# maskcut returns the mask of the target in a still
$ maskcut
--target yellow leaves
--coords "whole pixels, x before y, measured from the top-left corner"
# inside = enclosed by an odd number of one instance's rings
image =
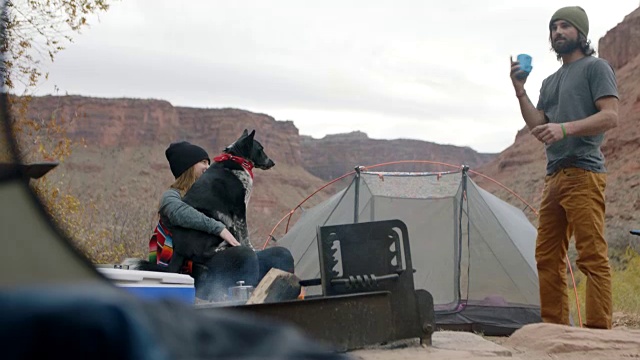
[[[65,48],[60,44],[60,40],[71,41],[72,37],[68,34],[78,32],[88,25],[87,16],[108,9],[107,1],[101,0],[35,0],[25,1],[6,1],[6,13],[2,15],[5,23],[5,32],[0,42],[3,54],[2,65],[5,84],[9,89],[13,89],[16,83],[21,83],[30,88],[36,87],[43,74],[40,70],[40,58],[47,57],[49,61],[53,62],[58,52]]]
[[[82,207],[80,201],[75,197],[71,195],[65,195],[63,198],[63,203],[68,212],[74,213],[74,214],[79,212],[80,211]]]
[[[43,117],[29,112],[30,94],[43,78],[48,78],[48,73],[41,70],[42,60],[53,62],[66,43],[71,42],[76,33],[89,25],[90,15],[109,10],[108,0],[22,0],[6,2],[5,31],[0,42],[0,49],[3,55],[0,66],[5,86],[11,90],[22,84],[26,89],[22,96],[11,96],[9,101],[12,118],[12,127],[25,162],[48,160],[64,161],[70,154],[75,144],[66,136],[70,121],[79,116],[73,112],[56,112]],[[137,255],[142,248],[135,241],[141,237],[130,233],[132,215],[121,209],[115,209],[113,214],[96,214],[97,210],[94,203],[82,202],[61,185],[49,182],[46,177],[33,182],[33,187],[47,209],[61,228],[69,235],[83,252],[94,262],[113,262],[125,255]],[[137,224],[144,234],[148,224]]]
[[[53,188],[51,189],[50,190],[50,199],[53,201],[55,201],[57,198],[59,194],[59,189],[57,188]]]
[[[44,117],[30,112],[29,109],[30,97],[16,97],[14,96],[10,98],[10,110],[12,114],[12,127],[20,148],[24,155],[24,160],[27,162],[46,160],[62,162],[71,154],[72,150],[76,144],[69,139],[67,135],[67,129],[70,124],[70,122],[62,111],[57,111]],[[71,116],[76,116],[74,111]]]

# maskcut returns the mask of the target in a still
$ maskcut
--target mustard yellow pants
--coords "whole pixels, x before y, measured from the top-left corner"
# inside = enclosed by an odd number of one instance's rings
[[[538,232],[536,247],[536,257],[540,290],[541,314],[543,322],[569,325],[569,305],[567,283],[566,258],[570,238],[573,234],[578,255],[576,263],[581,272],[586,275],[586,327],[610,329],[612,324],[612,297],[611,272],[608,256],[608,246],[604,236],[606,174],[592,172],[577,168],[566,168],[546,177],[542,201],[540,206]]]

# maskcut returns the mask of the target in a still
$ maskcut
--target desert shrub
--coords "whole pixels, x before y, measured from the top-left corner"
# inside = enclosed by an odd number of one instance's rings
[[[612,275],[613,307],[613,312],[620,312],[633,315],[640,315],[640,281],[640,254],[629,247],[620,259],[620,263],[613,266]],[[577,290],[580,309],[583,321],[585,321],[585,309],[586,277],[578,271],[576,271]],[[578,322],[578,310],[572,285],[570,284],[569,294],[572,318],[577,325]]]

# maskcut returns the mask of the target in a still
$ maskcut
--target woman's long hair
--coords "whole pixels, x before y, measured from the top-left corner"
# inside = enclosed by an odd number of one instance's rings
[[[179,191],[181,197],[183,198],[186,193],[192,186],[198,178],[196,175],[195,165],[188,169],[182,174],[178,177],[170,187],[170,188],[175,189]],[[160,209],[160,202],[158,205],[158,209]],[[160,214],[158,211],[158,218]]]
[[[192,186],[198,178],[195,170],[195,166],[192,166],[179,176],[175,181],[170,187],[179,191],[182,198],[186,193]]]

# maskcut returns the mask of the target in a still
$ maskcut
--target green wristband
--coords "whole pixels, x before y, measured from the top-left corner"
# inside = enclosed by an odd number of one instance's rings
[[[561,127],[563,135],[563,139],[567,137],[566,131],[565,127],[563,123],[559,124],[561,125]]]

